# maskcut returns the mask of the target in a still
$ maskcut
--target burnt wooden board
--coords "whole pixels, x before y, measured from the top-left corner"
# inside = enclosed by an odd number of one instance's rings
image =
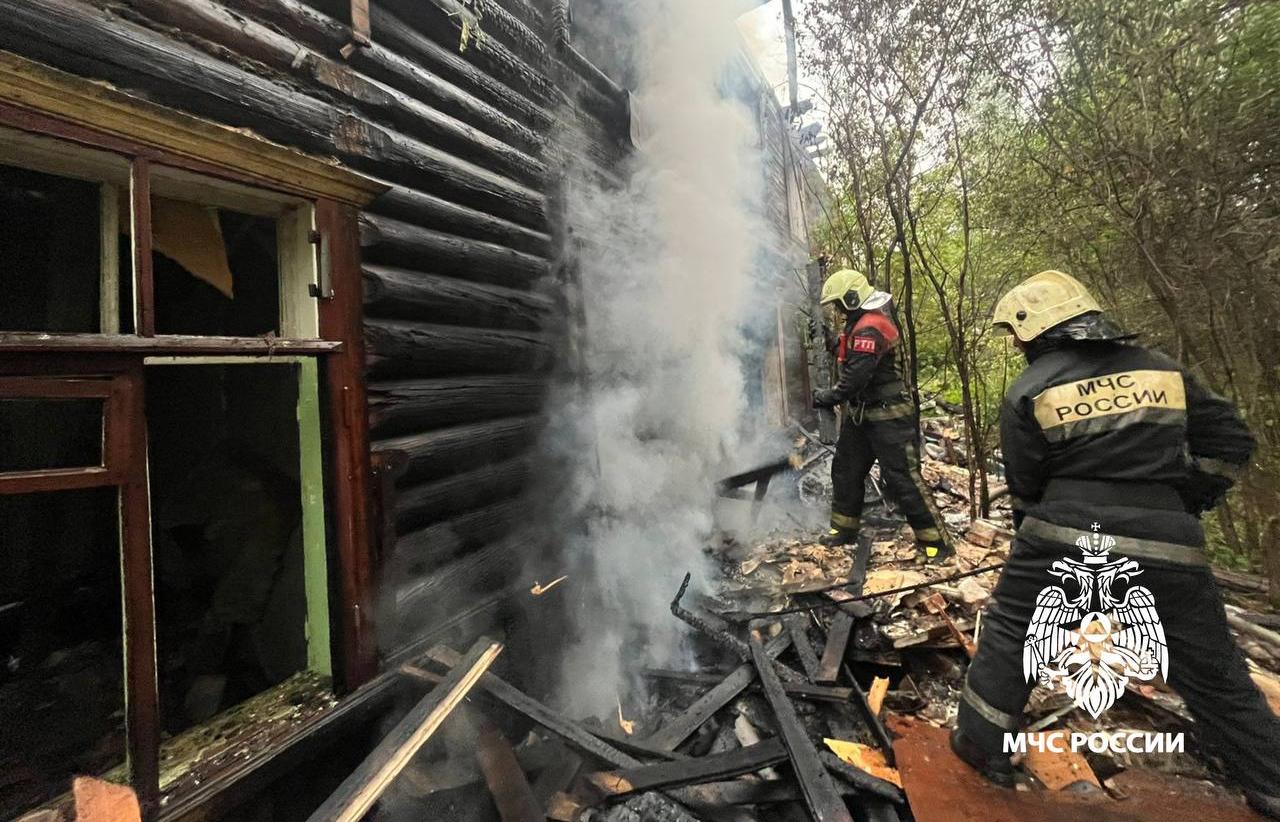
[[[785,692],[771,660],[766,653],[758,632],[754,630],[750,633],[749,646],[766,697],[775,715],[780,734],[786,748],[806,806],[815,822],[852,822],[852,818],[835,782],[820,759],[818,752]]]
[[[744,663],[728,675],[718,684],[693,703],[686,711],[648,738],[647,744],[658,749],[673,750],[705,723],[718,711],[744,691],[757,678],[753,665]],[[770,642],[765,652],[772,658],[783,652],[790,642],[790,637],[784,633]]]
[[[522,714],[558,736],[575,749],[592,757],[619,768],[630,768],[640,766],[641,761],[602,741],[577,724],[523,693],[494,674],[486,673],[480,680],[480,686],[488,693],[510,708]],[[461,658],[457,652],[445,646],[436,646],[427,653],[427,657],[440,664],[452,667],[458,664]]]
[[[740,749],[681,762],[665,762],[638,768],[588,774],[587,779],[606,794],[617,796],[642,791],[685,786],[721,780],[756,771],[787,760],[787,751],[780,740],[772,739]]]

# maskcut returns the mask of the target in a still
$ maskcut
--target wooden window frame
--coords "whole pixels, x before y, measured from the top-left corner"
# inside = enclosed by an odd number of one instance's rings
[[[120,485],[127,474],[129,459],[128,451],[132,446],[132,423],[128,415],[134,385],[121,375],[105,375],[100,377],[89,376],[67,377],[45,376],[0,377],[0,399],[101,399],[103,403],[103,430],[100,465],[15,471],[0,471],[0,494],[17,494],[90,488]]]
[[[0,474],[0,493],[17,493],[20,488],[119,487],[125,640],[127,746],[131,780],[150,819],[158,812],[160,731],[144,403],[144,361],[156,356],[305,356],[313,359],[323,383],[328,457],[325,471],[330,556],[337,558],[330,622],[335,631],[334,687],[342,694],[353,690],[377,673],[373,618],[372,523],[369,510],[371,471],[366,399],[363,381],[362,290],[358,228],[359,209],[389,187],[336,165],[237,130],[169,109],[15,55],[0,53],[0,126],[125,158],[128,180],[109,182],[128,186],[133,240],[135,333],[119,334],[102,300],[100,334],[0,333],[0,389],[20,390],[87,379],[108,383],[102,468]],[[156,335],[150,225],[151,194],[156,183],[183,174],[202,175],[224,192],[243,185],[258,195],[303,200],[309,207],[277,226],[295,240],[304,235],[324,257],[323,279],[317,279],[315,320],[291,320],[282,300],[281,339]],[[101,278],[112,276],[105,264]]]

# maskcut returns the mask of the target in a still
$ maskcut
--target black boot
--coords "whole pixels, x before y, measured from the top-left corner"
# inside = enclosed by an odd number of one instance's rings
[[[997,786],[1010,788],[1015,786],[1015,769],[1008,756],[1000,755],[989,755],[957,728],[952,731],[950,737],[950,747],[959,758],[983,777]]]
[[[819,544],[828,547],[833,547],[856,544],[858,531],[854,529],[845,529],[832,527],[828,532],[818,540]]]
[[[1280,797],[1268,795],[1246,790],[1245,795],[1248,806],[1260,815],[1272,820],[1280,820]]]

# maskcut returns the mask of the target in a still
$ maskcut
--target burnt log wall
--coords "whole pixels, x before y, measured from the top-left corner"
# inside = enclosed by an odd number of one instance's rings
[[[521,577],[524,553],[538,549],[532,534],[521,530],[536,518],[528,495],[538,470],[534,450],[544,419],[544,402],[566,318],[553,227],[558,164],[548,134],[607,173],[621,155],[617,104],[588,72],[555,61],[541,1],[521,0],[372,0],[372,45],[355,46],[342,1],[314,0],[0,0],[0,48],[124,90],[315,154],[328,155],[392,187],[361,216],[368,391],[373,449],[399,465],[390,511],[385,511],[379,638],[388,659],[474,613]]]

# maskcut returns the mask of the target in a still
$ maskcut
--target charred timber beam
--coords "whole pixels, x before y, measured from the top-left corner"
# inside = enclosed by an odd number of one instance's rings
[[[855,622],[854,617],[842,611],[833,616],[817,674],[814,681],[819,684],[833,684],[838,679],[840,670]]]
[[[801,801],[800,791],[789,781],[749,781],[740,779],[727,782],[716,782],[687,787],[672,791],[671,795],[694,810],[712,812],[732,806],[777,804]],[[853,789],[837,783],[843,793],[853,794]]]
[[[476,685],[503,648],[502,644],[481,638],[439,685],[420,700],[326,801],[309,817],[308,822],[358,822],[373,806],[384,791]]]
[[[420,658],[426,649],[448,636],[473,635],[486,630],[501,617],[497,616],[512,598],[524,592],[523,582],[516,582],[483,595],[469,597],[455,609],[441,615],[437,612],[432,612],[432,618],[426,620],[420,615],[404,624],[397,623],[395,632],[388,643],[384,661],[390,666],[399,666]]]
[[[773,739],[725,753],[710,755],[679,762],[666,762],[629,769],[588,774],[585,779],[608,796],[620,796],[642,791],[681,787],[726,779],[754,772],[785,761],[788,757],[787,751],[780,740]]]
[[[773,663],[766,652],[758,630],[752,629],[748,640],[754,665],[760,678],[763,690],[776,718],[779,732],[787,751],[807,808],[815,822],[852,822],[852,817],[835,783],[820,758],[817,750],[786,695]]]
[[[173,27],[211,44],[207,50],[216,55],[227,50],[256,59],[273,69],[308,81],[406,131],[462,156],[476,159],[525,183],[537,185],[546,175],[544,164],[508,143],[398,90],[358,73],[346,64],[300,48],[295,41],[255,21],[236,14],[211,0],[124,0],[129,5],[156,23]]]
[[[784,682],[784,689],[789,696],[812,700],[842,703],[848,702],[854,695],[853,689],[844,687],[824,686],[801,683]],[[649,668],[642,672],[644,676],[654,679],[666,680],[686,684],[714,686],[722,682],[726,675]]]
[[[903,792],[892,783],[874,776],[846,763],[829,751],[823,751],[818,755],[822,762],[831,771],[859,791],[899,805],[906,803]]]
[[[391,218],[367,213],[360,217],[360,234],[365,260],[402,267],[422,266],[436,273],[457,276],[461,278],[517,287],[526,287],[544,277],[549,271],[548,260],[483,241],[465,239]]]
[[[516,496],[526,488],[533,473],[533,459],[527,455],[487,466],[429,483],[402,487],[397,497],[395,517],[398,530],[402,533],[445,519],[464,511],[489,504],[492,500]]]
[[[555,310],[554,302],[540,294],[404,269],[368,264],[363,267],[365,314],[371,316],[487,328],[538,331],[547,326]]]
[[[577,724],[523,693],[494,674],[486,673],[480,680],[481,687],[489,694],[505,705],[528,718],[562,739],[572,747],[582,753],[618,768],[634,768],[642,765],[641,761],[607,744],[591,734]],[[428,652],[428,657],[436,663],[455,668],[460,662],[460,654],[445,646],[437,646]]]
[[[380,30],[378,42],[356,50],[348,60],[353,66],[384,82],[416,97],[515,146],[531,151],[543,144],[535,131],[525,126],[528,102],[514,108],[515,117],[394,52],[380,44],[384,33]],[[344,24],[297,0],[221,0],[224,4],[239,12],[276,27],[294,39],[334,58],[341,57],[343,49],[350,43],[350,31]]]
[[[550,235],[475,209],[469,208],[417,190],[387,183],[391,187],[370,206],[370,211],[415,225],[470,239],[481,240],[543,258],[549,258],[552,253]]]
[[[384,320],[369,320],[365,327],[367,366],[372,377],[444,376],[451,374],[484,373],[525,373],[543,370],[551,364],[552,350],[550,342],[543,336],[527,332],[500,331]]]
[[[744,691],[756,679],[756,673],[751,663],[744,663],[727,676],[675,718],[649,737],[647,744],[658,749],[673,750],[681,744],[717,712]],[[769,643],[766,652],[774,659],[787,648],[790,642],[789,636],[782,634]]]
[[[375,4],[371,9],[372,20],[379,42],[421,65],[438,76],[474,94],[510,114],[513,118],[539,133],[553,122],[553,116],[547,107],[553,100],[539,99],[537,94],[527,94],[510,86],[458,54],[457,48],[458,38],[452,44],[444,45],[429,37],[379,4]]]
[[[477,15],[476,11],[457,0],[383,0],[378,4],[393,10],[416,30],[445,47],[456,50],[468,62],[539,103],[548,104],[556,99],[556,91],[546,71],[546,48],[541,38],[530,33],[532,41],[527,49],[521,48],[522,54],[517,54],[500,35],[510,35],[497,26],[492,34],[489,29],[490,20]],[[538,64],[530,64],[530,58]]]
[[[525,497],[518,496],[471,511],[445,521],[399,536],[387,561],[394,577],[398,572],[401,578],[434,570],[462,555],[501,539],[526,521],[532,503]]]
[[[818,656],[809,640],[806,627],[808,619],[808,615],[794,614],[783,620],[792,639],[793,644],[801,661],[804,672],[811,682],[818,682],[822,669]]]
[[[401,485],[438,478],[509,458],[532,447],[547,421],[545,417],[539,415],[505,418],[374,442],[374,451],[394,450],[406,454],[407,463],[400,479]]]
[[[507,46],[514,52],[524,56],[545,75],[547,58],[543,37],[537,33],[542,27],[530,27],[517,15],[509,11],[507,7],[516,5],[507,0],[500,2],[493,0],[465,0],[465,4],[458,0],[430,0],[453,19],[458,19],[468,5],[473,9],[486,37],[490,37]]]
[[[473,376],[434,379],[373,382],[368,386],[371,431],[375,437],[385,437],[460,423],[512,415],[532,414],[540,410],[548,389],[547,379],[536,376],[509,375],[501,376]]]
[[[266,136],[322,155],[336,151],[353,166],[364,171],[390,176],[466,205],[478,206],[526,225],[541,228],[545,223],[545,200],[539,192],[412,137],[376,125],[350,109],[298,94],[296,90],[216,59],[191,46],[76,0],[49,0],[36,5],[17,0],[0,0],[6,23],[0,30],[0,46],[77,74],[107,80],[125,88],[144,89],[151,99],[235,126],[253,128]]]
[[[434,630],[447,618],[457,624],[456,614],[471,614],[476,591],[492,590],[505,596],[515,591],[508,591],[519,571],[523,554],[531,550],[532,541],[527,533],[514,533],[410,583],[401,586],[393,592],[396,621],[400,634],[405,637],[427,624]]]

